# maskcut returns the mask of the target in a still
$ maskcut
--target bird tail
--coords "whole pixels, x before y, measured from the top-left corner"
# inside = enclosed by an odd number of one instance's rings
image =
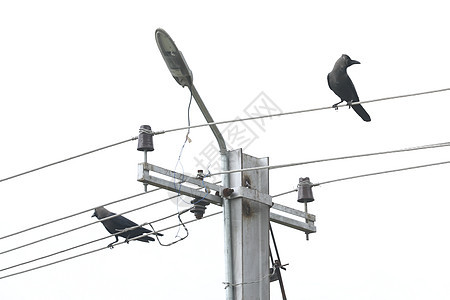
[[[147,242],[151,241],[155,241],[155,238],[151,237],[153,236],[148,235],[146,236],[145,236],[141,238],[137,239],[138,241]],[[163,236],[163,234],[161,233],[156,233],[155,235],[159,236]],[[147,233],[146,231],[145,233]]]
[[[352,105],[353,110],[365,121],[370,123],[371,119],[369,115],[363,107],[359,104],[354,104],[356,105]]]
[[[143,237],[137,240],[144,242],[155,241],[155,240],[154,238],[149,236],[144,236],[146,237]]]

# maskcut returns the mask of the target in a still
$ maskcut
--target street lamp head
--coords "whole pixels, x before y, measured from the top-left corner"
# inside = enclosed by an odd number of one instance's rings
[[[178,49],[172,39],[166,31],[160,28],[155,31],[155,37],[158,47],[169,70],[176,81],[183,87],[187,86],[191,87],[193,83],[193,77],[192,72],[189,68],[182,54]]]

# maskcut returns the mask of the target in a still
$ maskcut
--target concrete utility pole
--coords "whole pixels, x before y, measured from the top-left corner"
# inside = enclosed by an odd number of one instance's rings
[[[269,285],[269,210],[272,205],[272,201],[269,195],[269,173],[267,169],[255,171],[232,173],[230,177],[230,185],[235,190],[231,197],[231,241],[233,256],[233,261],[234,295],[237,300],[257,299],[264,300],[270,300]],[[263,166],[268,166],[268,158],[256,158],[242,153],[242,149],[227,152],[230,169],[238,169]]]

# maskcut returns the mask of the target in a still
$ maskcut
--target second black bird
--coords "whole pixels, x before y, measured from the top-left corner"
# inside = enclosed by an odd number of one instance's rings
[[[347,54],[343,54],[336,62],[332,71],[328,75],[327,77],[329,88],[342,100],[332,106],[337,109],[337,104],[338,105],[344,101],[346,101],[348,104],[363,120],[367,122],[371,121],[370,116],[360,104],[356,104],[352,105],[353,102],[359,102],[359,98],[353,83],[347,73],[347,68],[354,64],[360,64],[360,61],[352,60]]]
[[[102,223],[109,233],[114,234],[119,232],[127,228],[133,227],[139,225],[132,221],[122,216],[116,216],[116,217],[106,220],[100,222]],[[116,241],[108,245],[108,247],[112,248],[114,244],[118,242],[118,235],[124,238],[127,240],[148,233],[153,232],[143,227],[137,227],[137,228],[115,235]],[[96,217],[100,220],[108,217],[116,215],[116,214],[109,211],[102,206],[95,209],[92,217]],[[147,242],[156,240],[152,237],[147,235],[137,239],[138,241]],[[158,233],[156,234],[162,237],[162,234]]]

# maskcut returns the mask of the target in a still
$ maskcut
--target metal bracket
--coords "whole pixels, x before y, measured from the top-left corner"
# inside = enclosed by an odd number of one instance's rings
[[[192,177],[147,163],[138,163],[138,181],[162,188],[194,198],[197,197],[202,198],[218,205],[222,205],[222,198],[219,196],[213,195],[208,192],[203,191],[183,185],[183,183],[188,182],[207,189],[208,191],[212,190],[222,193],[223,187],[215,184],[209,183],[203,180]],[[171,180],[165,179],[150,175],[150,172],[154,172],[171,178]],[[173,182],[174,178],[179,182]]]
[[[307,213],[282,205],[273,202],[272,210],[276,210],[305,219],[305,222],[295,219],[283,216],[278,214],[271,211],[270,214],[270,220],[276,223],[290,227],[304,232],[308,234],[316,232],[316,227],[313,225],[316,219],[315,215]]]
[[[234,192],[230,195],[230,199],[241,197],[264,204],[269,205],[267,206],[272,206],[272,197],[269,195],[262,193],[257,190],[251,189],[244,187],[240,186],[242,187],[235,187],[233,188]]]
[[[287,217],[271,211],[270,214],[270,220],[276,223],[284,225],[304,232],[308,234],[316,232],[316,227],[313,225],[316,220],[316,216],[312,214],[308,213],[292,208],[279,204],[272,202],[272,197],[269,195],[260,192],[256,190],[250,189],[242,186],[240,187],[234,187],[233,189],[234,191],[229,197],[231,201],[236,198],[242,197],[250,200],[271,206],[271,210],[279,211],[285,214],[291,215],[296,218]],[[305,220],[304,222],[299,220],[297,219],[301,218]]]

